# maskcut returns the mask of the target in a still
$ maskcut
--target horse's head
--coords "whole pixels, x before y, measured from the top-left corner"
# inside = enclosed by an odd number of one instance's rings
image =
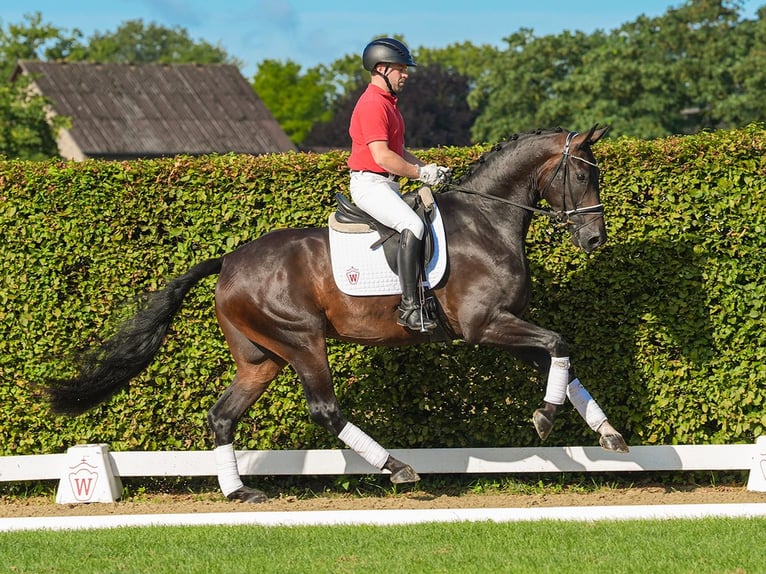
[[[541,195],[556,213],[560,222],[566,226],[571,235],[572,243],[588,254],[606,242],[606,233],[599,193],[599,169],[590,147],[606,134],[608,127],[598,129],[594,125],[587,133],[563,132],[556,139],[558,148],[552,152],[552,156],[539,171],[538,188]]]

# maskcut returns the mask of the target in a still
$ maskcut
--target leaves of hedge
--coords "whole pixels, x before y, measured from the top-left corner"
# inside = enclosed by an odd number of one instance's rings
[[[114,399],[78,418],[52,417],[36,385],[48,377],[75,373],[74,352],[108,334],[130,314],[138,294],[157,289],[204,258],[221,255],[275,228],[324,226],[337,191],[348,189],[344,152],[321,154],[292,153],[258,157],[231,155],[117,162],[0,161],[0,264],[3,270],[0,292],[0,454],[59,452],[78,442],[108,442],[114,450],[201,449],[212,447],[204,416],[233,377],[233,364],[216,323],[213,308],[214,277],[205,280],[188,296],[154,365]],[[533,302],[527,317],[540,324],[560,331],[569,339],[576,373],[632,444],[752,442],[766,427],[763,259],[766,225],[766,133],[760,125],[747,128],[652,141],[625,139],[601,141],[595,150],[602,168],[602,196],[610,238],[606,246],[589,256],[579,252],[542,217],[534,220],[527,240],[533,276]],[[330,342],[329,355],[338,395],[348,417],[387,447],[529,446],[539,444],[529,420],[544,390],[535,373],[496,349],[477,348],[461,343],[403,348],[373,348]],[[338,441],[309,421],[300,385],[291,369],[286,369],[239,426],[237,448],[321,448],[338,446]],[[594,444],[593,434],[570,409],[565,409],[548,444]],[[486,149],[479,147],[428,149],[423,156],[461,172]]]

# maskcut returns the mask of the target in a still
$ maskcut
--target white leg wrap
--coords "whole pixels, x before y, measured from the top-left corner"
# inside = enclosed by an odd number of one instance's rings
[[[226,496],[244,486],[239,475],[233,444],[227,444],[215,448],[214,450],[220,488]]]
[[[550,403],[557,405],[562,405],[565,401],[567,393],[567,386],[569,382],[569,370],[570,364],[569,357],[562,357],[558,358],[552,357],[551,362],[544,401]]]
[[[366,461],[376,468],[382,469],[390,454],[379,444],[360,429],[348,421],[345,426],[338,436],[344,443],[360,455]]]
[[[596,431],[607,419],[606,415],[587,390],[582,385],[578,379],[574,379],[567,387],[567,395],[570,401],[581,416],[592,430]]]

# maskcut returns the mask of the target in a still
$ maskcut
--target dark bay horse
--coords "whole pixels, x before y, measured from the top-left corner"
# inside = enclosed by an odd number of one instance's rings
[[[216,316],[237,366],[235,379],[207,414],[213,435],[220,487],[228,499],[255,502],[265,499],[264,494],[241,483],[232,443],[237,423],[287,364],[293,367],[303,385],[311,419],[326,428],[376,468],[390,472],[392,483],[416,482],[420,478],[410,466],[398,460],[343,415],[335,395],[326,350],[326,338],[371,345],[402,345],[428,342],[428,335],[410,331],[396,324],[397,295],[356,297],[342,293],[332,275],[327,228],[275,230],[221,257],[204,261],[149,295],[144,308],[83,363],[76,379],[49,381],[46,386],[54,413],[78,414],[108,399],[150,364],[187,292],[204,277],[219,273],[215,294]],[[545,212],[567,227],[574,245],[589,253],[607,241],[599,194],[599,172],[591,148],[608,129],[595,126],[583,135],[559,129],[519,135],[485,155],[471,172],[437,199],[447,235],[449,267],[446,277],[433,290],[444,325],[451,338],[505,349],[537,368],[547,383],[545,398],[533,415],[534,426],[543,440],[549,435],[557,409],[568,397],[589,426],[599,434],[602,448],[625,453],[629,448],[570,368],[568,344],[556,333],[526,322],[521,317],[530,299],[530,279],[524,244],[530,221],[541,198],[552,208]]]

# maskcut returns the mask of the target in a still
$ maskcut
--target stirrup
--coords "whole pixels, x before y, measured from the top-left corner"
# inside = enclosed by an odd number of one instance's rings
[[[429,315],[426,309],[422,305],[417,305],[411,308],[403,309],[400,305],[399,310],[399,315],[397,320],[397,324],[422,333],[428,333],[436,329],[437,324]]]

